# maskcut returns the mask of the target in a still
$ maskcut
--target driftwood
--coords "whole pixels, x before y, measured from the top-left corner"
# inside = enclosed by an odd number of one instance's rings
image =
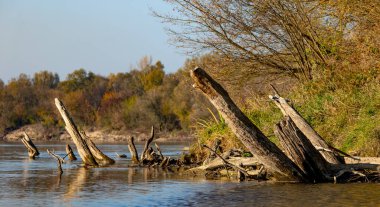
[[[29,157],[33,159],[40,154],[37,148],[34,144],[30,138],[26,133],[27,132],[23,132],[24,137],[21,140],[22,142],[25,146],[27,148]]]
[[[338,177],[342,182],[359,181],[378,181],[380,165],[377,163],[363,163],[343,164],[335,153],[320,151],[316,150],[322,148],[334,151],[307,123],[287,102],[284,98],[279,97],[276,91],[277,96],[271,98],[286,116],[285,120],[279,123],[276,127],[275,132],[284,148],[286,155],[276,146],[271,142],[263,134],[242,112],[231,99],[226,91],[202,69],[198,68],[190,72],[195,83],[194,87],[200,89],[207,97],[220,113],[226,121],[228,125],[235,134],[249,150],[257,161],[262,164],[271,175],[269,178],[275,178],[282,181],[321,182],[333,181],[337,182]],[[356,162],[361,159],[350,156],[345,159],[351,159]]]
[[[321,154],[317,151],[309,140],[305,136],[295,125],[290,117],[285,117],[283,121],[275,125],[274,131],[280,142],[286,154],[304,173],[308,178],[309,182],[321,182],[326,181],[326,176],[328,173],[328,164]]]
[[[77,160],[77,159],[74,153],[73,152],[73,151],[69,144],[67,144],[66,147],[66,152],[68,155],[70,161],[72,161]]]
[[[61,166],[64,162],[63,158],[62,158],[54,153],[49,151],[49,149],[47,149],[48,154],[51,155],[55,160],[56,158],[57,163],[58,171],[60,175],[63,173],[62,166]]]
[[[156,143],[155,142],[155,146],[159,156],[160,156],[160,159],[163,160],[164,158],[163,154],[162,153],[158,144]]]
[[[194,87],[200,89],[221,114],[230,128],[238,138],[249,150],[266,168],[273,176],[275,179],[295,181],[305,181],[306,179],[303,173],[282,151],[263,134],[235,104],[221,85],[211,78],[205,71],[200,68],[197,68],[191,71],[191,76],[194,82]]]
[[[103,154],[87,136],[83,132],[79,131],[73,120],[70,115],[66,108],[60,100],[56,98],[55,103],[66,125],[66,129],[72,138],[77,148],[79,154],[82,160],[85,165],[94,166],[113,164],[114,160]]]
[[[133,136],[129,136],[127,142],[128,140],[128,148],[130,152],[131,156],[132,163],[135,164],[139,164],[139,162],[140,164],[138,155],[134,142],[134,138]]]
[[[280,96],[278,92],[273,85],[271,85],[276,95],[268,97],[272,100],[273,100],[277,107],[280,109],[284,116],[288,116],[292,119],[295,124],[310,141],[310,142],[316,147],[327,149],[331,149],[331,148],[326,142],[310,125],[293,107],[289,105],[288,100],[285,99]],[[320,151],[320,152],[326,160],[330,163],[334,164],[338,164],[342,163],[341,159],[333,153],[328,151]]]
[[[148,152],[150,143],[153,141],[154,137],[154,126],[152,126],[151,130],[151,134],[149,138],[146,140],[141,156],[141,161],[145,160],[149,154]]]
[[[213,146],[212,150],[213,148],[212,152],[211,149],[208,157],[207,157],[203,163],[203,165],[206,165],[207,164],[212,160],[216,158],[216,154],[213,152],[217,152],[221,143],[221,140],[220,139],[216,139],[214,142]],[[224,155],[223,156],[224,158]]]

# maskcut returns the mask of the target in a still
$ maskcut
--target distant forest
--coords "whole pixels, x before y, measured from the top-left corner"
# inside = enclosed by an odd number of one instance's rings
[[[144,57],[136,68],[128,72],[123,73],[111,74],[106,77],[98,75],[84,69],[78,69],[67,75],[66,79],[61,81],[58,74],[47,71],[36,72],[32,78],[25,74],[20,74],[18,78],[14,78],[6,84],[0,80],[0,133],[3,134],[28,124],[41,123],[45,126],[50,127],[63,126],[54,103],[54,98],[58,97],[62,100],[78,124],[83,126],[114,130],[132,130],[145,129],[153,125],[162,132],[170,132],[178,130],[189,131],[197,119],[203,119],[211,115],[207,109],[209,106],[207,101],[202,101],[203,97],[192,89],[189,79],[189,73],[182,69],[173,74],[165,74],[164,65],[159,61],[153,64],[150,58]]]

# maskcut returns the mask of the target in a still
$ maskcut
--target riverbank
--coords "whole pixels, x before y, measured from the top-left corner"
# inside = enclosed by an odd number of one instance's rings
[[[67,131],[61,128],[55,127],[46,127],[41,124],[33,124],[24,126],[16,130],[10,132],[0,137],[0,140],[6,142],[19,142],[22,136],[24,131],[31,137],[33,141],[40,142],[52,141],[53,142],[67,141],[71,141],[71,138]],[[86,127],[84,129],[87,135],[95,142],[110,143],[127,142],[127,138],[130,136],[133,136],[137,142],[142,142],[146,140],[149,136],[149,130],[144,131],[134,130],[136,131],[118,130],[113,130],[97,129]],[[194,140],[194,136],[188,133],[180,131],[166,133],[164,132],[157,132],[155,142],[186,142]]]

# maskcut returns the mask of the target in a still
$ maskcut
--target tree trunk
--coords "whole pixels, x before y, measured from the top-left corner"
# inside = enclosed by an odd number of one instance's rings
[[[21,139],[21,140],[27,149],[28,151],[28,156],[33,159],[40,154],[38,150],[30,138],[26,133],[27,132],[23,132],[24,136],[25,137]]]
[[[135,164],[139,164],[139,159],[138,155],[134,142],[134,138],[133,136],[129,136],[127,142],[128,140],[128,148],[130,152],[131,156],[132,163]]]
[[[66,152],[68,155],[70,161],[72,161],[77,160],[77,159],[74,153],[73,152],[73,151],[69,144],[67,144],[66,147]]]
[[[60,100],[56,98],[55,103],[66,125],[66,129],[72,138],[77,148],[79,154],[84,164],[92,166],[104,165],[113,164],[114,160],[110,158],[101,152],[91,140],[86,136],[84,132],[79,131],[69,113],[63,104]]]
[[[279,95],[276,90],[276,95],[274,96],[270,96],[271,99],[276,103],[277,107],[279,107],[282,112],[284,116],[289,116],[293,121],[297,127],[310,141],[315,147],[320,147],[325,149],[329,149],[330,147],[326,142],[307,122],[292,106],[290,106],[287,100],[279,96]],[[335,164],[339,164],[343,163],[340,160],[334,153],[326,151],[320,151],[320,152],[323,156],[329,163]]]
[[[208,75],[205,71],[200,68],[197,68],[190,73],[195,83],[193,86],[201,90],[221,114],[230,128],[234,133],[257,159],[266,167],[268,171],[272,173],[275,179],[299,181],[306,181],[306,178],[302,171],[273,143],[253,124],[235,104],[221,85],[220,85]]]
[[[275,125],[274,131],[277,137],[278,137],[286,155],[299,167],[308,178],[310,182],[321,182],[326,181],[326,175],[328,175],[328,164],[321,154],[317,150],[312,144],[305,136],[296,126],[293,121],[289,117],[285,117],[281,122]]]

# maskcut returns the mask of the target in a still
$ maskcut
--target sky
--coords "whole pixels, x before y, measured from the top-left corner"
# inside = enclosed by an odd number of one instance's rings
[[[6,82],[22,73],[26,73],[31,77],[36,72],[44,70],[59,73],[61,80],[65,79],[67,74],[77,69],[82,68],[100,75],[106,75],[119,72],[127,72],[138,63],[143,56],[151,56],[154,61],[160,60],[165,66],[165,72],[174,72],[182,66],[187,57],[179,49],[168,43],[169,37],[163,28],[167,26],[163,24],[156,17],[152,16],[152,10],[166,13],[172,10],[168,4],[161,0],[0,0],[0,79]]]

